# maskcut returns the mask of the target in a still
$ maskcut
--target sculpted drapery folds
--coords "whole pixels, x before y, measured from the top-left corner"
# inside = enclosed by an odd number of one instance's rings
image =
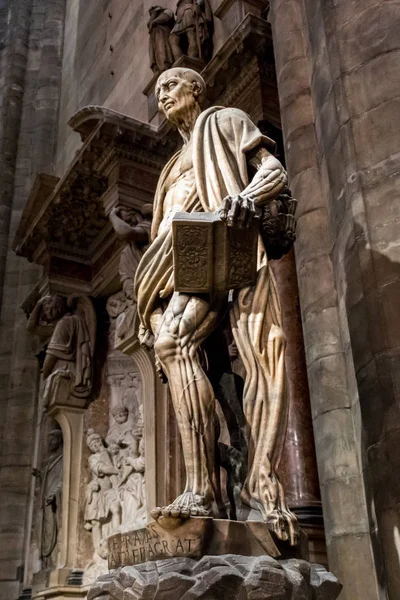
[[[116,207],[111,211],[110,219],[118,238],[127,243],[121,253],[119,265],[119,273],[122,286],[121,292],[109,298],[107,309],[111,317],[116,317],[115,341],[122,340],[135,328],[136,306],[136,297],[134,289],[134,281],[136,270],[148,241],[151,224],[152,205],[143,205],[141,214],[125,207]]]
[[[170,34],[175,22],[173,11],[162,7],[158,5],[153,5],[149,10],[150,19],[148,23],[149,37],[149,45],[150,67],[154,73],[160,73],[171,67],[174,61],[170,41]]]
[[[135,287],[140,323],[140,340],[145,343],[154,335],[156,360],[168,382],[182,441],[187,480],[184,492],[168,507],[153,510],[153,517],[179,520],[185,517],[203,515],[226,516],[220,485],[215,394],[205,370],[203,343],[216,330],[228,311],[234,339],[246,371],[243,395],[243,411],[246,423],[247,447],[242,460],[247,461],[240,499],[249,516],[266,520],[279,538],[296,542],[297,529],[295,516],[287,509],[283,490],[276,473],[284,440],[287,411],[284,368],[285,338],[282,328],[280,307],[275,282],[260,238],[258,257],[258,272],[256,284],[234,292],[232,302],[228,305],[228,291],[197,295],[174,291],[172,219],[177,212],[217,212],[228,227],[246,227],[263,205],[269,205],[286,187],[286,172],[270,151],[274,144],[259,131],[246,114],[239,110],[214,107],[202,112],[205,89],[204,80],[194,71],[176,68],[163,73],[158,80],[156,89],[160,110],[178,127],[184,142],[182,149],[173,156],[162,172],[156,192],[150,246],[137,267]],[[143,244],[143,230],[138,228],[131,239]]]
[[[82,296],[70,296],[67,301],[59,295],[41,297],[33,310],[28,323],[28,330],[42,337],[45,341],[45,356],[43,368],[45,407],[54,402],[61,394],[66,402],[69,395],[79,399],[88,398],[91,392],[93,380],[93,354],[95,341],[96,319],[93,307],[89,298]]]
[[[53,568],[57,566],[57,554],[60,528],[61,524],[62,494],[63,452],[63,442],[61,429],[52,429],[48,435],[48,455],[46,463],[41,475],[41,491],[40,500],[41,510],[39,522],[40,522],[40,532],[39,536],[40,544],[40,556],[42,569]]]
[[[176,62],[184,53],[191,58],[195,58],[202,59],[207,62],[211,59],[213,48],[213,16],[209,0],[178,0],[175,17],[176,21],[171,33],[170,38],[173,56]]]

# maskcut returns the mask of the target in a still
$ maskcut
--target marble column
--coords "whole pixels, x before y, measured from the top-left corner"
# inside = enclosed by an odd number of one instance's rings
[[[320,493],[314,442],[304,347],[299,302],[294,250],[277,261],[271,261],[270,265],[276,278],[282,307],[283,325],[287,340],[286,363],[289,403],[288,427],[285,445],[280,465],[280,475],[286,494],[289,505],[296,513],[301,522],[322,524],[322,515]]]

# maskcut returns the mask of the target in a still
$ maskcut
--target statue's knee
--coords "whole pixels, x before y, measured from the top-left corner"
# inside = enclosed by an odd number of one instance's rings
[[[176,355],[178,347],[177,340],[176,336],[174,336],[167,332],[165,333],[161,332],[158,338],[155,343],[154,348],[155,352],[161,363],[165,363],[169,360],[173,359]]]
[[[284,347],[286,346],[286,336],[283,330],[280,326],[273,324],[271,327],[268,337],[268,342],[272,342],[276,344],[278,344]]]

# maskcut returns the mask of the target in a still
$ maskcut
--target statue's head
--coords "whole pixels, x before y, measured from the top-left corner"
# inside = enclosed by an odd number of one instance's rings
[[[110,454],[110,455],[114,456],[118,455],[120,450],[120,446],[118,444],[115,440],[110,440],[110,441],[108,444],[108,450]]]
[[[66,305],[65,300],[63,297],[56,295],[47,295],[43,300],[41,314],[40,318],[42,322],[49,324],[57,321],[65,314],[66,310]]]
[[[118,293],[111,295],[108,299],[106,304],[106,308],[108,315],[112,318],[117,318],[127,307],[127,300],[123,292],[118,292]]]
[[[48,448],[50,452],[53,452],[57,450],[61,446],[63,441],[61,429],[52,429],[48,434]]]
[[[89,429],[87,433],[87,439],[86,437],[87,444],[92,453],[94,453],[101,452],[104,448],[104,444],[102,439],[100,435],[96,433],[93,429]]]
[[[203,78],[196,72],[190,69],[189,68],[172,68],[162,73],[158,78],[155,90],[159,109],[170,121],[174,122],[185,121],[185,116],[193,112],[200,112],[205,102],[206,85]]]
[[[161,6],[157,5],[154,5],[149,8],[149,12],[150,16],[156,15],[164,10]]]
[[[122,424],[126,422],[128,419],[129,413],[128,409],[124,406],[120,405],[116,405],[112,410],[112,414],[115,420],[118,424]]]

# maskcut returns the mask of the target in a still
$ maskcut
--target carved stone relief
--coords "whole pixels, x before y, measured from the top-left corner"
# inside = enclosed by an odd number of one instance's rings
[[[74,404],[84,406],[91,393],[93,382],[93,355],[96,331],[96,317],[92,303],[88,297],[71,295],[67,301],[62,296],[52,295],[39,299],[29,318],[28,330],[42,338],[44,345],[44,360],[42,369],[44,382],[43,394],[44,398],[44,406],[48,408],[55,404]]]
[[[159,74],[168,69],[183,56],[200,60],[206,63],[211,60],[213,52],[213,15],[209,0],[178,0],[175,14],[169,9],[156,5],[152,6],[149,11],[150,17],[148,24],[150,65],[153,72]]]
[[[133,335],[136,329],[136,297],[134,291],[134,277],[145,247],[142,243],[137,243],[137,236],[143,235],[146,241],[151,224],[152,205],[142,205],[141,213],[122,207],[117,207],[111,211],[110,220],[119,238],[127,243],[121,253],[119,265],[119,273],[122,286],[122,291],[109,297],[107,304],[107,310],[112,323],[111,331],[114,331],[115,343],[117,347],[129,337]]]
[[[148,23],[149,37],[149,44],[150,66],[153,72],[157,74],[171,67],[174,61],[169,37],[175,22],[173,11],[154,4],[149,10],[150,19]]]
[[[39,468],[32,471],[36,478],[36,495],[31,542],[30,547],[30,567],[34,573],[44,570],[52,569],[57,567],[61,535],[62,515],[62,489],[63,467],[63,438],[61,430],[52,419],[45,419],[41,428],[41,435],[43,450],[43,455],[39,463]]]
[[[90,480],[86,489],[85,509],[84,514],[85,529],[91,532],[94,552],[92,559],[85,568],[85,583],[90,583],[107,570],[107,538],[112,534],[126,531],[145,525],[147,518],[144,477],[145,466],[144,457],[143,420],[141,398],[141,381],[139,371],[132,358],[115,349],[116,330],[121,312],[127,305],[126,295],[121,292],[109,298],[107,308],[110,318],[109,349],[106,361],[106,381],[109,392],[109,406],[108,429],[104,438],[92,429],[88,429],[86,441],[91,453],[89,460]]]
[[[203,59],[206,63],[211,59],[213,48],[213,15],[209,0],[178,0],[175,15],[176,21],[171,33],[170,39],[174,60],[177,61],[181,56],[186,55],[191,58]]]

